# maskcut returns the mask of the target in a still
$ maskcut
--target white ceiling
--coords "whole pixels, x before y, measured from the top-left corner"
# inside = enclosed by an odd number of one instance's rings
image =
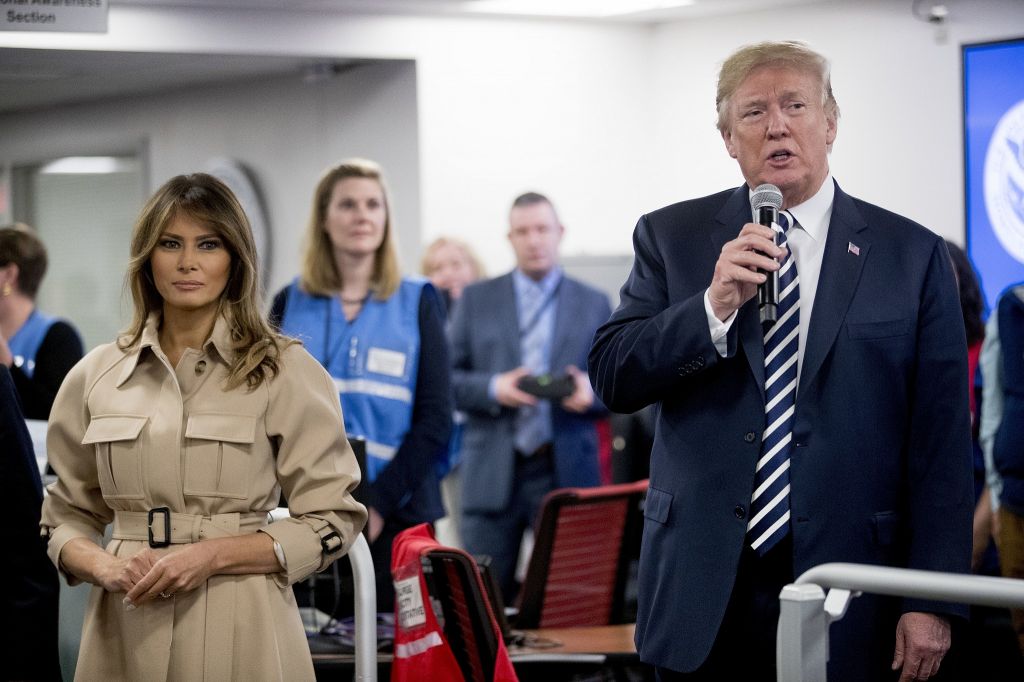
[[[249,9],[376,14],[435,15],[452,15],[473,16],[479,13],[473,7],[477,0],[110,0],[109,5],[222,8],[231,9]],[[692,5],[642,12],[605,19],[612,21],[657,21],[762,10],[780,6],[809,5],[830,0],[694,0]],[[553,0],[548,4],[558,4]],[[545,11],[544,16],[551,15]]]
[[[147,53],[0,48],[0,113],[38,109],[43,107],[131,95],[140,95],[202,85],[293,74],[297,77],[315,78],[317,74],[332,71],[336,73],[356,65],[359,61],[334,59],[318,61],[308,58],[273,56]]]
[[[126,95],[143,94],[196,85],[251,79],[294,73],[298,78],[321,66],[310,59],[274,56],[249,56],[80,51],[0,48],[0,113],[38,109],[44,107]],[[110,5],[221,8],[227,9],[349,14],[395,14],[417,16],[481,16],[472,10],[475,0],[110,0]],[[760,10],[787,5],[809,5],[830,0],[698,0],[692,5],[607,18],[599,21],[654,22]],[[328,68],[345,69],[357,63],[353,61],[330,60]]]

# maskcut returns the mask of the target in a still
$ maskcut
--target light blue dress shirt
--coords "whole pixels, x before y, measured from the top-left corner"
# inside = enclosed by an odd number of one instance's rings
[[[521,365],[525,367],[535,376],[551,372],[550,362],[557,308],[557,293],[563,274],[560,267],[555,267],[539,281],[535,281],[518,269],[513,272],[513,282],[518,316]],[[520,407],[516,416],[514,441],[516,449],[523,453],[531,453],[552,439],[551,414],[551,403],[547,400],[538,400],[537,405]],[[491,378],[489,389],[490,396],[496,399],[496,376]]]

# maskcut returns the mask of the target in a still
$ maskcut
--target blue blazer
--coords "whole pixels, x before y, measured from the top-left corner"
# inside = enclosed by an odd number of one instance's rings
[[[450,332],[452,344],[452,379],[456,408],[467,414],[462,444],[463,509],[468,512],[499,512],[509,507],[515,464],[513,445],[515,410],[500,405],[488,395],[488,385],[492,375],[521,366],[518,318],[513,279],[510,273],[467,287],[453,310]],[[602,292],[564,275],[557,294],[550,369],[554,374],[571,364],[586,372],[587,356],[597,328],[607,320],[611,312],[607,298]],[[592,409],[582,415],[566,411],[554,400],[551,411],[556,482],[557,487],[598,485],[597,437],[593,420],[607,411],[597,399]]]
[[[791,527],[795,576],[820,563],[839,561],[960,572],[969,570],[973,502],[966,340],[952,267],[942,239],[909,220],[844,194],[837,186],[797,395],[791,470]],[[731,594],[748,521],[748,509],[765,418],[763,343],[755,298],[741,308],[728,336],[728,357],[720,357],[711,341],[703,300],[721,250],[751,218],[748,190],[744,187],[662,208],[641,218],[634,233],[635,263],[621,293],[622,304],[599,332],[590,356],[590,373],[598,394],[613,411],[633,411],[655,402],[658,413],[642,544],[636,641],[643,661],[681,671],[691,671],[706,660]],[[830,679],[876,679],[871,656],[891,662],[896,619],[901,611],[966,612],[958,607],[915,600],[888,600],[860,597],[831,631]]]

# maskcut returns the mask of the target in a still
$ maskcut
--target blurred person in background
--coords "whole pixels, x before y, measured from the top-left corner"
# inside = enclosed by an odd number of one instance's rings
[[[524,533],[533,527],[545,494],[562,487],[586,487],[599,485],[597,432],[593,423],[608,413],[602,402],[595,398],[587,373],[587,353],[597,328],[607,320],[611,310],[605,294],[567,275],[560,264],[560,247],[565,230],[551,201],[541,193],[527,192],[515,198],[510,208],[508,238],[517,266],[506,274],[468,286],[454,309],[451,324],[453,383],[457,407],[467,414],[463,444],[461,470],[463,510],[460,529],[467,552],[491,556],[495,577],[509,604],[517,592],[516,573]]]
[[[70,323],[45,314],[36,307],[35,299],[47,269],[47,253],[43,243],[27,225],[19,224],[0,228],[0,363],[9,368],[25,419],[47,420],[62,380],[83,355],[83,345],[79,334]]]
[[[430,279],[444,297],[449,317],[453,307],[461,297],[464,287],[486,276],[481,261],[466,242],[452,237],[439,237],[427,246],[421,262],[421,273]],[[452,432],[447,459],[440,464],[439,471],[443,500],[447,515],[436,524],[437,537],[443,544],[462,547],[459,520],[462,511],[458,465],[461,460],[461,442],[466,415],[456,409],[452,416]]]
[[[351,158],[324,172],[314,192],[301,275],[275,296],[270,315],[284,333],[301,340],[307,349],[330,373],[341,398],[347,435],[366,439],[366,473],[363,494],[369,510],[369,538],[377,582],[378,612],[392,611],[394,594],[390,574],[391,542],[400,531],[423,522],[433,522],[444,516],[436,464],[446,458],[451,429],[452,401],[443,305],[434,287],[423,279],[402,278],[399,268],[389,199],[381,168],[372,161]]]
[[[366,510],[351,497],[360,473],[346,438],[338,400],[329,376],[300,345],[273,332],[261,312],[256,248],[246,216],[230,189],[208,174],[174,176],[147,202],[133,230],[126,283],[133,300],[133,321],[116,342],[99,346],[72,369],[57,396],[50,422],[47,449],[58,479],[43,502],[41,526],[48,537],[50,558],[72,585],[82,580],[93,584],[83,627],[76,680],[314,680],[313,662],[291,585],[342,557],[365,524]],[[291,517],[269,523],[283,491],[290,503]],[[105,548],[98,543],[106,525],[113,523],[112,540]]]
[[[998,565],[992,540],[992,511],[989,492],[985,483],[985,464],[979,440],[980,412],[980,398],[976,390],[980,355],[985,335],[984,304],[976,273],[965,252],[956,244],[946,239],[957,282],[968,347],[969,400],[974,451],[975,492],[976,506],[974,517],[974,538],[972,548],[972,571],[988,574],[998,574]]]
[[[974,512],[971,571],[979,575],[1000,576],[1000,567],[997,547],[998,535],[998,518],[993,509],[992,498],[987,482],[987,472],[980,436],[983,382],[979,360],[985,339],[985,303],[975,268],[963,250],[955,244],[946,240],[956,276],[967,341],[972,439],[974,454],[974,488],[976,504]],[[979,680],[1024,679],[1024,661],[1017,646],[1008,609],[971,605],[967,632],[967,653],[964,659],[972,661],[972,673]]]
[[[1024,283],[1016,283],[1002,292],[987,324],[980,362],[984,381],[981,417],[980,438],[985,458],[988,488],[994,513],[993,523],[998,543],[1000,568],[1003,576],[1024,580]],[[1024,609],[1011,609],[1011,615],[1021,651],[1024,654]]]
[[[459,239],[448,237],[439,237],[427,246],[421,262],[421,271],[444,296],[447,308],[450,314],[452,305],[461,298],[463,289],[468,285],[486,276],[482,263],[467,243]]]

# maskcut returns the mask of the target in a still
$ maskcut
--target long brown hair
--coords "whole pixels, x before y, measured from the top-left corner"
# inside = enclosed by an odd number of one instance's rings
[[[397,289],[401,281],[401,273],[394,241],[389,193],[381,167],[376,163],[367,159],[351,158],[343,161],[338,165],[325,171],[315,189],[305,240],[304,253],[300,279],[301,286],[309,294],[331,296],[341,290],[342,280],[333,255],[333,248],[329,237],[324,228],[330,199],[338,182],[350,178],[366,178],[376,181],[380,186],[384,200],[385,220],[383,239],[375,255],[374,268],[369,287],[376,299],[383,300],[389,298]]]
[[[125,278],[125,287],[130,291],[133,304],[133,320],[117,344],[123,349],[131,348],[139,342],[149,316],[163,309],[163,300],[153,281],[150,259],[165,229],[180,214],[216,232],[223,241],[231,256],[231,270],[227,284],[221,296],[219,312],[228,322],[235,357],[231,360],[227,389],[246,383],[251,390],[278,373],[280,352],[292,342],[272,330],[262,312],[257,253],[250,225],[238,200],[223,182],[204,172],[172,177],[147,202],[134,226],[130,247],[130,259]]]

